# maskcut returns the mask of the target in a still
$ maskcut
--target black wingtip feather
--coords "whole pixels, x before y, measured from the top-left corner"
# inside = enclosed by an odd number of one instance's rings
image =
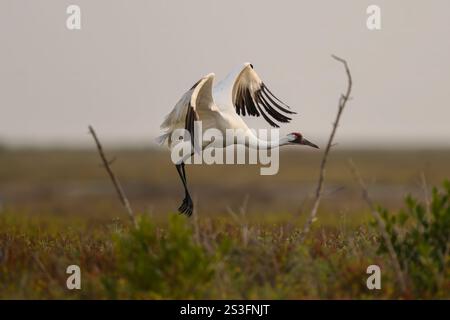
[[[260,115],[272,126],[278,128],[279,126],[275,121],[283,123],[289,123],[292,119],[287,115],[295,114],[297,113],[289,109],[291,108],[275,96],[271,92],[264,83],[261,83],[260,88],[252,93],[249,88],[240,87],[237,91],[235,105],[237,115],[246,115],[259,117]]]
[[[286,104],[274,95],[270,90],[265,84],[266,83],[262,83],[261,86],[261,88],[265,89],[272,97],[285,106],[290,109],[290,106]]]
[[[266,86],[262,87],[261,91],[268,100],[276,107],[280,110],[286,113],[291,114],[297,114],[294,111],[284,108],[274,101],[273,97],[274,98],[278,101],[280,101],[279,99],[272,95],[272,98],[270,94],[270,92]],[[281,102],[283,105],[290,109],[290,107],[289,106],[282,102]]]
[[[257,97],[258,97],[258,102],[262,105],[269,115],[273,117],[276,120],[285,123],[289,122],[292,119],[275,110],[276,109],[272,108],[268,101],[267,101],[261,93],[259,90]]]

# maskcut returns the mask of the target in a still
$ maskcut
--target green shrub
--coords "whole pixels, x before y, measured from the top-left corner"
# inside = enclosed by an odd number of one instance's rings
[[[443,191],[433,187],[431,202],[428,206],[421,203],[411,196],[407,197],[405,201],[406,208],[395,215],[390,213],[385,209],[379,208],[381,216],[385,223],[387,231],[402,268],[409,282],[409,285],[413,291],[423,297],[440,296],[447,294],[445,288],[450,285],[449,275],[450,235],[450,184],[447,180],[443,186]],[[379,247],[379,253],[388,254],[388,250],[385,242],[382,238]]]
[[[188,298],[205,297],[214,273],[214,256],[208,254],[205,249],[194,241],[191,228],[186,224],[186,219],[177,215],[170,216],[168,227],[164,234],[158,235],[157,229],[147,218],[143,217],[139,220],[137,228],[129,232],[118,235],[115,243],[117,263],[118,264],[117,273],[118,278],[105,278],[103,282],[111,297],[128,298]]]

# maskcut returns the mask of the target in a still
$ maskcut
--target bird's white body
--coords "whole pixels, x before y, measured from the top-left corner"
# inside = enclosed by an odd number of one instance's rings
[[[230,140],[225,139],[215,140],[213,147],[225,147],[237,143],[237,141],[246,141],[246,145],[251,148],[262,147],[273,148],[283,144],[289,143],[287,136],[277,141],[270,141],[260,140],[237,113],[235,107],[234,100],[237,93],[236,85],[242,85],[249,88],[250,92],[254,92],[258,89],[262,82],[249,63],[244,63],[243,65],[235,69],[225,78],[213,86],[215,75],[211,73],[202,78],[195,86],[185,93],[175,106],[171,113],[167,116],[160,128],[167,130],[159,139],[159,143],[164,143],[167,139],[169,148],[173,145],[170,137],[176,129],[185,129],[185,121],[188,108],[191,102],[194,106],[199,119],[202,123],[202,127],[203,131],[213,128],[219,130],[225,138],[227,130],[232,129],[236,131],[238,135],[245,135],[243,139]],[[201,146],[204,148],[209,145],[207,141]]]
[[[270,149],[289,144],[308,145],[317,148],[314,144],[303,138],[301,134],[295,132],[275,140],[260,140],[243,120],[241,116],[262,116],[272,127],[278,127],[277,122],[285,123],[290,121],[289,115],[295,114],[290,108],[273,95],[254,70],[250,63],[246,63],[233,70],[226,78],[214,85],[214,73],[209,74],[201,79],[181,97],[173,109],[166,117],[160,127],[166,132],[157,139],[162,144],[167,142],[170,149],[177,143],[191,144],[197,138],[193,123],[200,121],[204,132],[210,129],[216,129],[221,133],[222,139],[202,140],[201,148],[217,147],[222,148],[242,142],[249,148]],[[181,213],[191,215],[193,210],[193,203],[188,190],[184,162],[191,156],[190,152],[186,157],[179,160],[175,163],[177,170],[185,189],[185,198],[179,209]],[[173,133],[179,129],[186,129],[191,135],[189,142],[182,137],[182,141],[173,141]],[[226,139],[228,130],[234,130],[233,139]]]

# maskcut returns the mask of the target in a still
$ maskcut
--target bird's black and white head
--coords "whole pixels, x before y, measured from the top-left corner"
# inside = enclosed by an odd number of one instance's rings
[[[287,137],[289,144],[302,145],[304,145],[319,149],[319,147],[315,144],[304,138],[302,134],[298,132],[295,132],[288,134]]]

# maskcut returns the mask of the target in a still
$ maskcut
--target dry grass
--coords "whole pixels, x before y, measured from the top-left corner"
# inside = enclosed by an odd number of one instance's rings
[[[141,225],[142,235],[134,235],[128,228],[125,216],[95,151],[34,150],[0,151],[0,298],[272,298],[276,299],[323,298],[395,298],[400,296],[388,258],[376,254],[377,232],[368,226],[370,215],[349,172],[346,159],[352,158],[367,181],[374,200],[391,209],[397,209],[408,192],[423,198],[421,172],[425,174],[429,185],[437,185],[450,174],[450,151],[336,151],[330,155],[322,205],[318,214],[319,219],[305,243],[297,244],[290,240],[300,228],[311,205],[310,200],[318,173],[319,153],[289,151],[281,153],[280,174],[268,177],[260,176],[257,166],[188,166],[189,181],[198,210],[196,219],[181,218],[169,225],[168,218],[177,208],[182,198],[182,189],[175,170],[168,160],[168,154],[150,150],[118,150],[107,153],[118,158],[113,166],[135,210],[152,223]],[[166,260],[144,260],[151,268],[141,274],[123,260],[141,261],[132,244],[143,236],[148,250],[153,250],[172,263],[170,268],[164,268]],[[79,264],[82,271],[82,291],[70,291],[65,288],[65,268],[70,264]],[[365,286],[367,265],[380,264],[383,271],[382,291],[369,291]],[[164,270],[162,278],[150,279],[159,286],[144,286],[153,271]],[[229,209],[238,214],[246,196],[249,202],[242,219],[234,219]],[[196,269],[189,264],[190,254],[204,262],[203,269]],[[179,252],[162,251],[172,246],[185,249]],[[210,176],[220,177],[220,183],[211,183]],[[424,295],[407,297],[430,298]]]

